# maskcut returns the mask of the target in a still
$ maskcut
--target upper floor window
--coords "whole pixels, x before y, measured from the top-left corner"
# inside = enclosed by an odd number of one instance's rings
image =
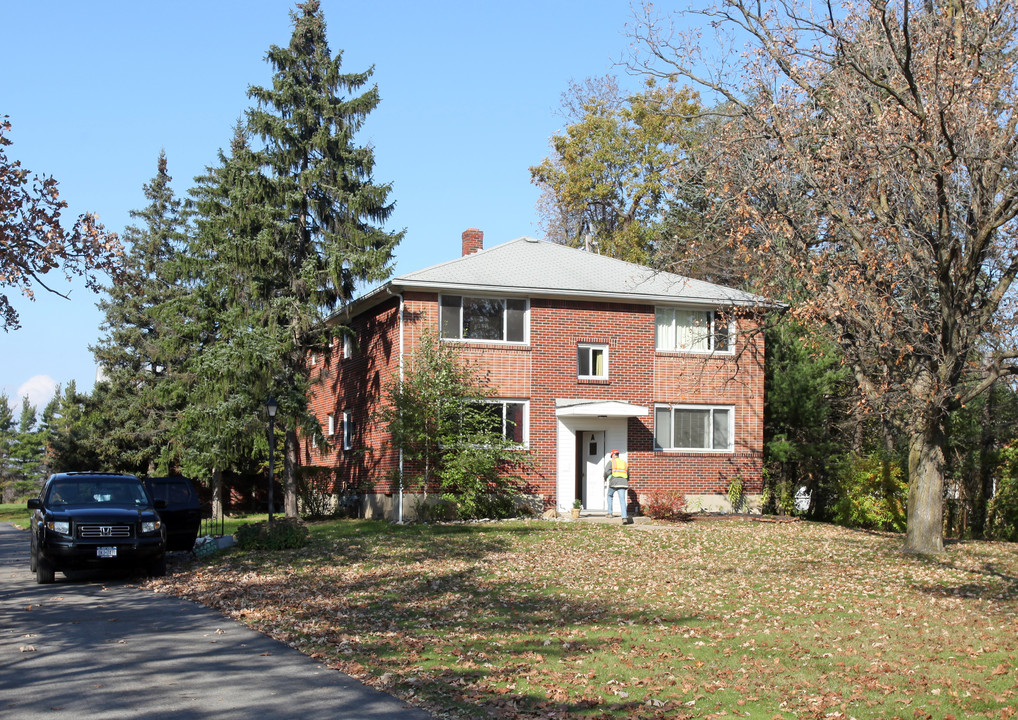
[[[656,349],[668,351],[707,352],[728,352],[732,350],[730,319],[720,312],[708,310],[693,310],[680,308],[658,307],[656,311]]]
[[[715,450],[732,451],[733,422],[733,409],[729,407],[660,405],[655,407],[655,420],[654,437],[656,450]]]
[[[580,344],[577,350],[577,363],[578,379],[608,379],[608,347],[604,345]]]
[[[335,434],[336,430],[335,413],[328,413],[327,418],[327,435],[331,437]]]
[[[343,336],[343,359],[349,359],[353,356],[354,348],[353,336],[347,334]]]
[[[442,295],[440,303],[440,319],[441,337],[447,339],[508,342],[525,342],[526,336],[527,303],[526,299],[456,296],[458,295]]]

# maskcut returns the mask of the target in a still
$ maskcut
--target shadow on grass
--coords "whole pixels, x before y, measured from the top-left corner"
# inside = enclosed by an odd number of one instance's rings
[[[492,717],[494,707],[523,714],[551,710],[569,715],[605,706],[605,684],[614,679],[629,682],[631,671],[617,672],[619,658],[626,655],[631,636],[653,632],[658,625],[689,626],[705,622],[695,617],[646,611],[620,604],[614,596],[582,597],[558,594],[562,589],[522,585],[518,581],[494,580],[471,569],[413,578],[399,571],[374,573],[356,581],[333,584],[327,593],[315,592],[321,601],[301,605],[286,622],[291,628],[316,627],[294,644],[302,651],[367,666],[375,676],[389,675],[386,685],[405,696],[410,691],[433,707],[454,708],[478,717]],[[592,692],[577,697],[567,690],[575,678],[567,670],[573,662],[595,665]],[[322,619],[327,617],[328,640],[322,644]],[[329,598],[353,598],[340,602],[340,609]],[[257,588],[260,593],[272,593],[264,583]],[[605,655],[602,661],[592,660],[598,654]],[[530,689],[516,691],[517,683]]]
[[[318,536],[318,549],[329,550],[296,571],[263,576],[250,589],[225,581],[221,609],[243,608],[264,619],[258,628],[339,669],[375,676],[371,682],[408,700],[474,717],[527,717],[529,713],[583,714],[618,713],[632,702],[611,703],[609,682],[629,682],[632,670],[621,665],[631,645],[660,627],[693,626],[707,621],[696,617],[634,607],[606,588],[600,594],[572,595],[569,578],[527,577],[525,569],[508,569],[501,565],[501,553],[520,550],[513,540],[534,531],[521,524],[400,528],[367,526],[358,530],[352,526]],[[579,665],[594,673],[579,687],[573,674]],[[302,557],[299,553],[277,555],[280,566]],[[434,560],[455,563],[455,570],[425,562]],[[362,563],[357,571],[344,572],[344,565]]]
[[[509,548],[517,537],[533,534],[536,530],[521,522],[491,525],[430,525],[418,524],[398,526],[382,521],[355,521],[323,524],[320,529],[311,526],[312,537],[316,544],[316,549],[329,552],[339,557],[355,560],[371,556],[387,556],[396,555],[404,562],[418,562],[430,559],[476,560]]]
[[[998,571],[991,563],[986,563],[982,568],[965,570],[966,573],[986,580],[950,585],[941,584],[933,585],[916,585],[916,590],[930,596],[946,598],[950,597],[1005,602],[1018,601],[1018,577]]]

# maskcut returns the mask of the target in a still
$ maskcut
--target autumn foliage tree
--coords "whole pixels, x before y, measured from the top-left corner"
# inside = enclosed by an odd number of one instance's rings
[[[18,312],[14,309],[6,292],[7,288],[17,288],[23,296],[33,299],[36,286],[62,296],[43,276],[60,268],[68,280],[75,276],[81,276],[90,290],[99,291],[102,274],[117,270],[122,248],[116,234],[107,232],[92,213],[82,214],[70,229],[65,228],[60,215],[68,204],[59,197],[57,181],[53,177],[33,175],[17,161],[8,158],[6,148],[13,143],[5,134],[10,132],[11,124],[6,116],[0,116],[0,324],[6,332],[20,327]]]
[[[691,120],[701,108],[694,93],[667,83],[651,83],[641,92],[628,95],[621,91],[614,77],[573,84],[563,96],[563,113],[570,124],[551,140],[552,154],[539,165],[530,168],[532,182],[543,190],[540,208],[548,238],[576,247],[595,242],[600,253],[634,262],[647,263],[653,253],[654,226],[676,189],[669,184],[675,177],[674,166],[682,160],[684,148],[697,138]]]
[[[727,116],[703,151],[712,154],[703,181],[717,200],[708,210],[723,217],[728,239],[744,256],[758,259],[773,297],[790,300],[795,316],[828,330],[843,352],[869,412],[907,438],[909,488],[905,550],[923,553],[942,552],[945,423],[950,413],[988,390],[999,378],[1016,373],[1014,280],[1018,269],[1016,246],[1018,116],[1015,112],[1018,11],[1013,4],[996,0],[929,0],[919,9],[904,0],[853,0],[838,6],[779,0],[764,4],[732,0],[691,14],[718,35],[709,38],[681,30],[647,6],[633,32],[638,49],[633,66],[655,76],[687,80],[720,100]]]

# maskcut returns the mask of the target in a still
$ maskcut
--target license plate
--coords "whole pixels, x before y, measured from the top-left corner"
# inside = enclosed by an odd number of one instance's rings
[[[102,558],[113,558],[117,556],[117,547],[114,546],[110,547],[97,547],[97,557]]]

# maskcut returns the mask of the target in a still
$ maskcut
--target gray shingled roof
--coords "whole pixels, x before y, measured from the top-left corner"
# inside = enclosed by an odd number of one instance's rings
[[[439,291],[459,294],[488,293],[534,297],[564,297],[644,303],[664,303],[695,306],[776,306],[761,296],[697,280],[546,241],[527,237],[518,239],[426,268],[395,277],[340,311],[356,313],[405,290]]]
[[[693,279],[547,241],[524,237],[391,279],[391,284],[405,288],[495,292],[541,296],[567,296],[625,300],[717,305],[747,305],[770,304],[760,296]]]

